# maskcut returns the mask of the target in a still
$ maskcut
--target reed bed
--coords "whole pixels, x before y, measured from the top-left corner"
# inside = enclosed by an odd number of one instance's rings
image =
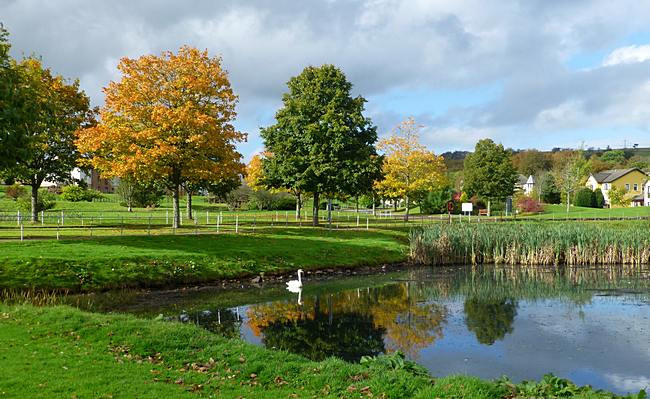
[[[617,264],[633,265],[650,264],[650,225],[643,223],[613,226],[600,223],[579,223],[575,222],[562,224],[540,223],[467,224],[435,225],[412,230],[410,234],[410,259],[415,263],[435,265],[471,264],[542,265],[567,265],[571,266]]]

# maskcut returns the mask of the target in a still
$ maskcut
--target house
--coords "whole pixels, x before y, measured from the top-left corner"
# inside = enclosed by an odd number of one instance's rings
[[[644,199],[647,191],[645,187],[647,183],[648,177],[644,172],[637,168],[631,168],[627,169],[620,169],[604,170],[590,175],[585,185],[592,190],[601,189],[606,205],[610,206],[609,195],[609,191],[614,187],[621,188],[625,190],[631,198],[631,202],[632,206],[638,206],[647,205]]]
[[[534,176],[530,175],[526,178],[526,176],[520,174],[516,183],[515,184],[515,189],[521,189],[525,195],[530,196],[532,193],[536,184]]]
[[[116,188],[119,183],[119,179],[108,179],[102,178],[96,170],[84,171],[78,168],[74,168],[70,174],[72,180],[78,184],[82,182],[86,186],[91,189],[97,190],[103,193],[114,193]],[[57,190],[64,184],[54,181],[45,180],[41,185],[41,187],[51,190]]]

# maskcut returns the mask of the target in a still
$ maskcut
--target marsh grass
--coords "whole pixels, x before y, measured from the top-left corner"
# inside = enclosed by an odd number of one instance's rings
[[[650,237],[647,233],[649,225],[643,222],[622,224],[590,223],[538,223],[498,224],[497,223],[438,225],[415,229],[410,233],[410,259],[417,263],[435,265],[468,264],[545,265],[568,265],[573,266],[615,264],[630,265],[650,264]]]

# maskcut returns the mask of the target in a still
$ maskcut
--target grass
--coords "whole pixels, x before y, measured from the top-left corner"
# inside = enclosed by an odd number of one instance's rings
[[[78,240],[11,242],[0,244],[0,289],[40,289],[84,291],[126,287],[173,285],[208,282],[219,279],[291,271],[299,268],[348,267],[405,261],[406,233],[397,231],[332,231],[313,229],[276,229],[269,233],[255,234],[239,234],[132,237],[112,237]]]
[[[585,218],[590,219],[595,218],[606,219],[611,218],[634,217],[650,217],[650,207],[634,207],[612,208],[606,208],[604,209],[572,206],[569,209],[568,218]],[[567,216],[566,205],[558,204],[554,205],[548,204],[544,206],[544,213],[534,216],[538,218],[549,219],[556,218],[561,219]]]
[[[481,223],[472,225],[468,224],[436,225],[413,230],[410,237],[410,258],[417,263],[437,265],[454,264],[477,264],[488,263],[518,265],[547,265],[646,264],[650,263],[650,238],[646,233],[649,226],[648,222],[621,222],[617,223],[593,222],[563,224],[557,223],[538,223],[530,222],[515,224]]]
[[[153,320],[146,320],[124,315],[102,315],[83,312],[69,307],[36,308],[28,305],[10,306],[0,304],[0,374],[0,397],[96,397],[101,398],[124,397],[156,398],[205,397],[232,398],[246,397],[263,398],[499,398],[550,397],[569,396],[589,398],[614,398],[612,394],[579,387],[550,375],[538,383],[514,384],[507,380],[487,381],[465,375],[433,379],[423,374],[420,367],[397,356],[373,358],[360,364],[347,363],[334,358],[316,362],[281,351],[271,351],[236,340],[227,339],[193,326]],[[629,397],[646,397],[641,394]]]

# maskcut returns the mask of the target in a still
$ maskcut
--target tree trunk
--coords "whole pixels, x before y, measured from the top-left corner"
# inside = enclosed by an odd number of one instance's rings
[[[302,205],[301,200],[301,194],[299,191],[296,195],[296,218],[297,220],[301,220],[301,209]]]
[[[569,213],[570,201],[570,191],[567,191],[567,205],[566,212]]]
[[[375,195],[373,192],[372,197],[372,212],[373,216],[376,216]]]
[[[398,208],[397,201],[396,199],[393,200],[394,208],[394,212],[397,212]]]
[[[406,211],[405,209],[405,222],[408,222],[409,218],[410,205],[409,201],[409,197],[407,195],[405,198]]]
[[[356,213],[360,212],[359,211],[359,198],[357,194],[355,204],[356,209]]]
[[[38,189],[40,185],[41,184],[33,183],[31,187],[31,221],[34,222],[38,222],[38,206],[37,208],[38,200]]]
[[[192,193],[188,190],[186,194],[187,199],[186,206],[186,211],[188,221],[193,219],[192,206]]]
[[[179,190],[179,186],[177,183],[172,190],[173,216],[173,226],[174,228],[178,228],[180,227],[180,223]]]
[[[132,212],[132,201],[129,201],[127,205],[128,212]]]
[[[318,226],[319,224],[318,214],[319,208],[319,193],[315,192],[313,196],[313,216],[312,225],[314,226]]]

